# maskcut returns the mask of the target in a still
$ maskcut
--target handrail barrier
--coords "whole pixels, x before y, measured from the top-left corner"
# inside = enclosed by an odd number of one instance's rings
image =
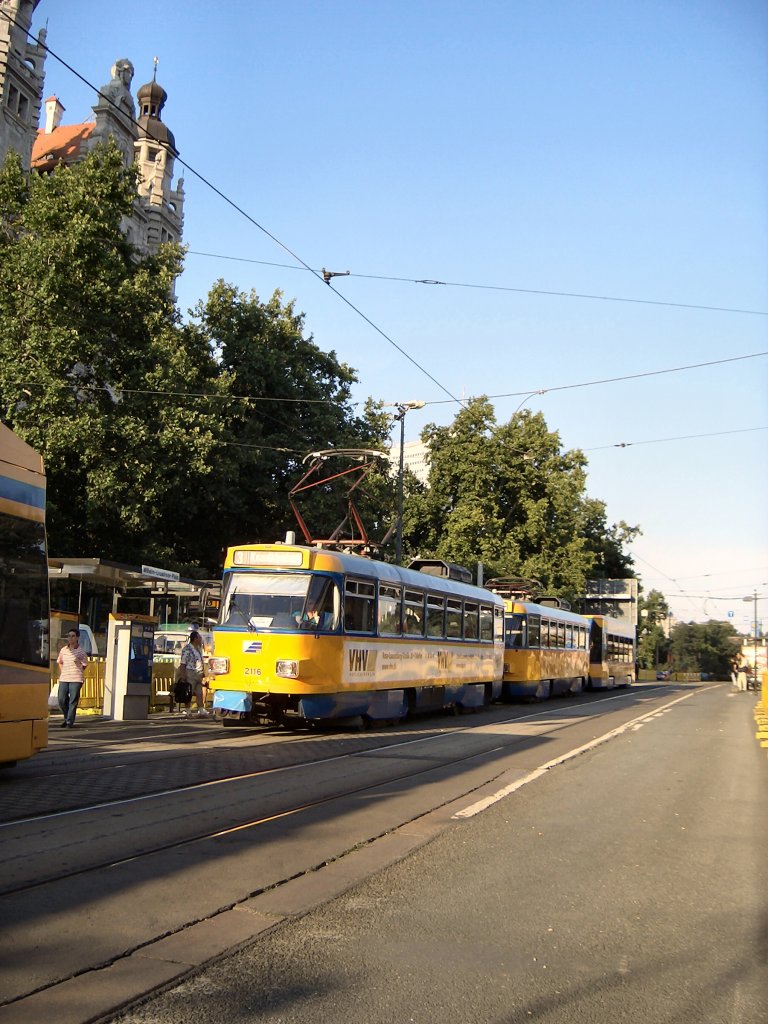
[[[88,712],[102,714],[104,705],[104,689],[106,658],[91,657],[84,673],[84,682],[79,702],[78,710]],[[170,695],[174,684],[176,667],[174,662],[159,661],[153,663],[150,703],[150,712],[164,710],[170,706]],[[52,660],[50,671],[52,693],[58,690],[58,674],[56,662]]]

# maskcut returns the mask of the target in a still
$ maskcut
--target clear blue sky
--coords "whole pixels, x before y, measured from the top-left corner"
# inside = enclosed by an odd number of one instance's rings
[[[502,422],[533,392],[525,407],[541,411],[567,448],[579,447],[589,455],[589,493],[607,502],[609,521],[624,520],[644,530],[632,549],[645,589],[661,588],[682,620],[727,618],[744,629],[754,610],[740,599],[754,591],[768,598],[768,359],[764,356],[586,387],[573,386],[768,352],[768,7],[758,0],[457,2],[453,0],[188,2],[105,4],[98,0],[41,1],[33,25],[48,25],[49,47],[97,87],[107,82],[113,60],[127,56],[135,65],[134,91],[152,76],[152,57],[159,56],[158,79],[169,95],[163,118],[174,133],[182,158],[312,268],[353,272],[333,286],[426,371],[416,366],[282,248],[182,167],[186,190],[184,239],[191,251],[177,292],[183,310],[195,304],[219,276],[266,299],[276,288],[295,300],[316,343],[358,370],[357,398],[431,403],[407,416],[407,438],[415,438],[427,422],[448,423],[457,409],[447,396],[489,395]],[[48,57],[45,96],[56,93],[66,108],[65,124],[88,119],[94,96],[72,73]],[[574,293],[650,301],[623,302],[540,293]]]

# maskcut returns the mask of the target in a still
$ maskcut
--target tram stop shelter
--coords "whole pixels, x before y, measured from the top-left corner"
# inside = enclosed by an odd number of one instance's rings
[[[171,623],[194,622],[208,629],[218,616],[220,580],[197,580],[181,577],[178,573],[149,565],[132,566],[97,558],[49,557],[49,580],[51,593],[52,651],[56,649],[56,623],[66,621],[89,625],[95,635],[100,652],[104,650],[110,613],[130,613],[156,616],[160,626]]]

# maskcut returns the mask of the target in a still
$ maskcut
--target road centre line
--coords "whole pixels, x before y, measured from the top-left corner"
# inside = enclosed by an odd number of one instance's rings
[[[523,777],[497,791],[493,794],[452,815],[452,819],[467,819],[481,812],[525,785],[539,778],[552,768],[565,762],[633,728],[637,728],[659,715],[658,710],[643,715],[624,724],[568,752],[530,772]],[[689,692],[665,705],[662,711],[668,710],[676,704],[693,696],[695,692]]]

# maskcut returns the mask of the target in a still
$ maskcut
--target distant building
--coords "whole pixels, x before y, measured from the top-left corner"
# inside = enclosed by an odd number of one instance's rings
[[[635,577],[625,579],[604,579],[586,580],[583,613],[608,615],[622,620],[636,627],[638,623],[638,582]]]
[[[420,440],[405,443],[403,447],[403,460],[404,468],[410,470],[422,484],[427,485],[430,467],[429,448]],[[399,471],[400,449],[399,444],[390,450],[390,463],[395,474]]]
[[[19,154],[24,168],[30,168],[31,154],[39,121],[44,79],[45,44],[46,32],[42,28],[36,42],[31,42],[28,34],[32,26],[32,15],[41,0],[0,0],[0,164],[4,161],[7,153],[12,149]]]
[[[136,162],[140,172],[139,196],[130,217],[124,219],[123,229],[129,241],[143,254],[155,253],[161,243],[182,240],[184,193],[182,179],[173,184],[174,161],[178,156],[174,136],[161,119],[167,95],[154,78],[137,91],[138,111],[130,89],[135,70],[129,59],[118,59],[112,67],[110,81],[102,87],[93,109],[94,119],[80,124],[63,124],[64,107],[57,96],[50,96],[43,103],[46,30],[41,30],[36,43],[29,42],[33,14],[41,0],[0,0],[0,163],[11,148],[21,156],[22,166],[42,174],[51,173],[57,166],[78,163],[96,145],[112,138],[122,153],[126,166]],[[44,110],[42,127],[38,127],[42,106]]]

